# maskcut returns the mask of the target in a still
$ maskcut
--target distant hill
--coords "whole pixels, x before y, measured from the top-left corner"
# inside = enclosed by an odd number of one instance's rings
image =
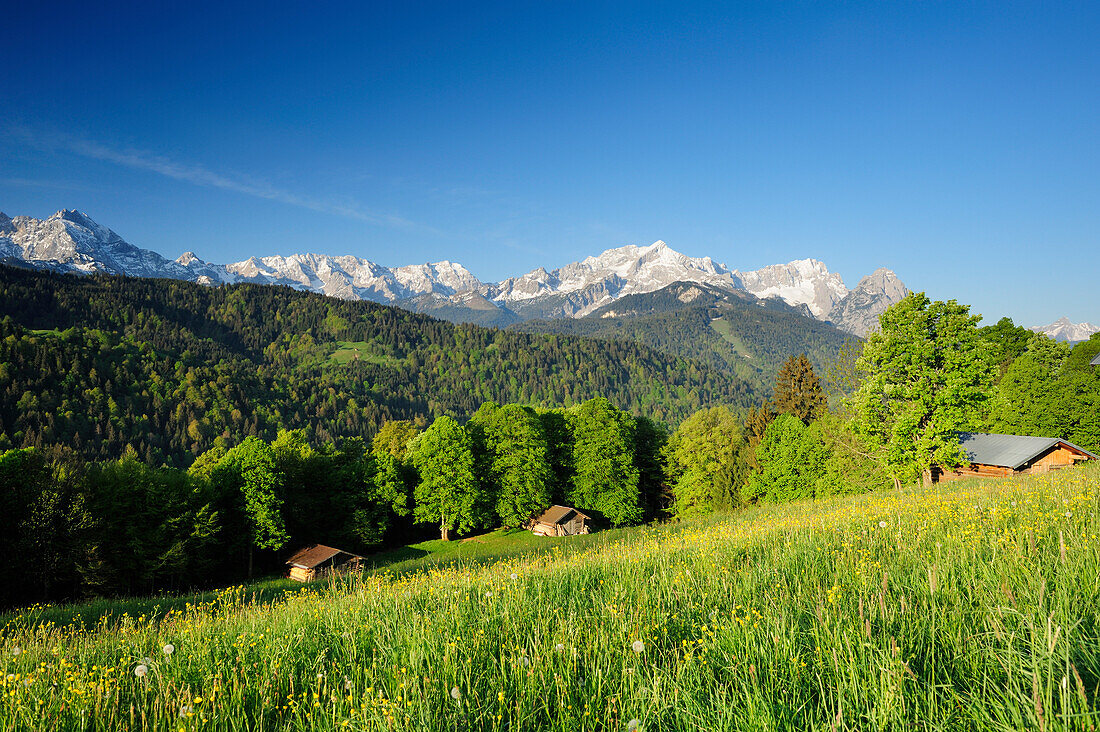
[[[674,423],[702,406],[722,403],[744,407],[755,399],[748,382],[727,370],[634,343],[503,331],[450,323],[380,304],[336,299],[283,287],[244,284],[212,287],[175,280],[66,275],[0,266],[0,446],[67,446],[88,457],[115,457],[132,445],[149,464],[185,465],[220,439],[232,442],[252,433],[271,439],[279,428],[309,427],[320,442],[347,436],[371,436],[383,420],[450,413],[464,418],[486,401],[567,406],[601,394],[624,409]]]
[[[826,323],[807,317],[803,309],[790,306],[778,298],[760,300],[749,294],[698,283],[678,282],[652,293],[626,296],[582,318],[529,321],[510,326],[511,330],[535,333],[558,333],[638,343],[670,355],[695,360],[734,374],[750,382],[758,391],[765,392],[770,389],[779,366],[791,355],[805,353],[819,366],[830,360],[851,336]]]

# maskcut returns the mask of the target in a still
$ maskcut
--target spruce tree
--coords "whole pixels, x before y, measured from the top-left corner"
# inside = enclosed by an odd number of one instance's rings
[[[780,414],[790,414],[799,418],[807,425],[822,415],[827,407],[827,398],[822,388],[821,381],[815,373],[812,364],[805,354],[789,357],[778,372],[772,402],[774,410]]]

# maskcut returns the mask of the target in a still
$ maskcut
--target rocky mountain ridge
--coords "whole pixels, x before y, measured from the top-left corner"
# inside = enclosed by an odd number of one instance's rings
[[[1088,322],[1074,323],[1067,317],[1063,317],[1046,326],[1035,326],[1028,328],[1035,332],[1043,334],[1055,340],[1070,342],[1077,342],[1087,340],[1094,334],[1100,332],[1100,327]]]
[[[804,311],[805,315],[832,322],[846,331],[862,336],[876,323],[879,314],[908,291],[892,271],[879,269],[850,292],[840,276],[816,259],[805,259],[749,271],[734,270],[707,257],[689,257],[658,241],[647,246],[626,245],[550,271],[542,267],[498,283],[481,281],[461,264],[445,261],[389,268],[359,257],[306,254],[264,256],[227,264],[206,263],[190,251],[171,261],[153,251],[135,247],[82,212],[64,209],[45,219],[0,214],[0,259],[62,272],[101,273],[180,279],[212,285],[246,282],[285,285],[341,298],[394,304],[452,320],[498,325],[534,318],[583,317],[627,295],[653,292],[676,282],[692,282],[747,294],[763,300],[777,298]]]

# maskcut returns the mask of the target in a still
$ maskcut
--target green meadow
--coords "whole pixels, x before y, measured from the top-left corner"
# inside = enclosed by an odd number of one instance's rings
[[[1097,516],[1100,468],[1091,466],[1041,476],[990,482],[962,481],[941,486],[753,508],[742,512],[544,543],[529,534],[497,532],[469,542],[430,542],[378,557],[378,568],[331,583],[301,587],[274,581],[191,598],[134,600],[126,604],[33,608],[4,617],[0,729],[352,730],[1090,730],[1100,723],[1100,521]]]

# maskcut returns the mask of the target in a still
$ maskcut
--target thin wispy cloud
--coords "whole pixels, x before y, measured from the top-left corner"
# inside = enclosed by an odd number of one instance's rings
[[[11,132],[23,141],[40,148],[65,151],[89,159],[103,161],[127,168],[149,172],[202,187],[215,188],[313,211],[362,221],[376,225],[415,230],[444,235],[438,229],[394,215],[372,211],[355,202],[323,199],[290,191],[247,176],[216,171],[199,164],[181,162],[152,152],[130,148],[120,149],[95,141],[61,133],[44,133],[24,127],[12,127]]]

